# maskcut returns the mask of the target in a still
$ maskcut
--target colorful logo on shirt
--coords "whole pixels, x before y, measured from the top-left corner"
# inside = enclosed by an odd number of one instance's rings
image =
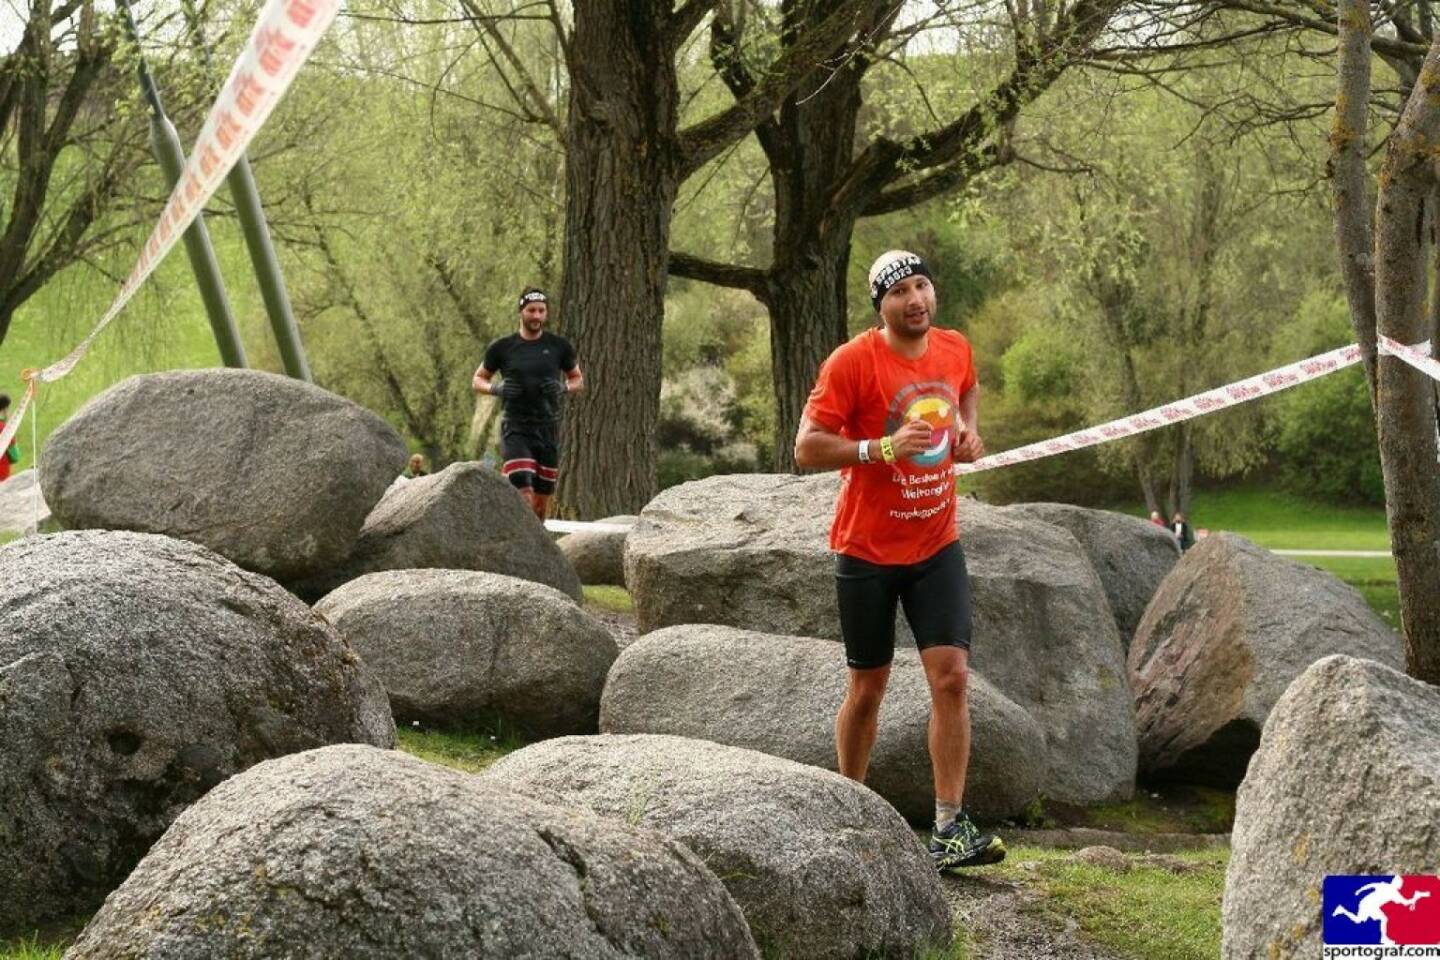
[[[933,466],[945,459],[949,452],[953,439],[955,413],[953,405],[945,398],[928,395],[910,404],[903,415],[903,421],[923,420],[932,427],[932,445],[909,459],[918,466]]]

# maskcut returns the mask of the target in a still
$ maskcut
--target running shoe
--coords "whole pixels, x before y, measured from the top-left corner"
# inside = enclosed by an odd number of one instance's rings
[[[950,823],[942,829],[933,832],[929,848],[932,860],[940,872],[952,872],[971,867],[995,864],[1005,859],[1006,851],[1003,841],[997,836],[982,832],[965,811],[961,810]]]

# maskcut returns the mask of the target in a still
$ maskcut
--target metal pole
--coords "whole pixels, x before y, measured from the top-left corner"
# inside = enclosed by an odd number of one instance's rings
[[[226,177],[258,283],[286,373],[291,377],[307,382],[314,382],[293,313],[281,269],[247,155],[243,154]],[[208,75],[211,69],[210,54],[201,30],[201,23],[191,0],[182,0],[194,45],[201,56]]]
[[[199,213],[182,237],[224,366],[242,368],[247,366],[243,345],[227,299],[217,260],[201,215]],[[137,46],[137,71],[142,93],[150,108],[150,146],[172,190],[179,181],[185,164],[184,152],[176,130],[165,114],[157,89],[140,54],[138,32],[129,7],[129,0],[117,0],[117,7],[131,39]]]

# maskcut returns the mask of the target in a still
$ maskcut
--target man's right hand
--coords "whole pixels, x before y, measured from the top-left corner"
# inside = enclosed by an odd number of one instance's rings
[[[928,449],[932,442],[933,429],[925,420],[916,419],[905,422],[891,437],[892,447],[897,460],[911,457]]]
[[[523,392],[523,386],[516,380],[507,378],[501,382],[495,394],[503,400],[509,401],[519,398]]]

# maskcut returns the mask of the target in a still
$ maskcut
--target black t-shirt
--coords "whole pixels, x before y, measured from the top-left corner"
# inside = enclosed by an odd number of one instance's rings
[[[512,422],[537,423],[553,423],[559,420],[559,392],[545,389],[546,381],[560,381],[563,385],[565,374],[575,369],[577,361],[574,347],[566,338],[547,331],[535,340],[527,340],[517,333],[495,340],[486,350],[483,366],[493,374],[499,374],[503,379],[517,381],[524,390],[518,398],[503,400],[505,419]]]

